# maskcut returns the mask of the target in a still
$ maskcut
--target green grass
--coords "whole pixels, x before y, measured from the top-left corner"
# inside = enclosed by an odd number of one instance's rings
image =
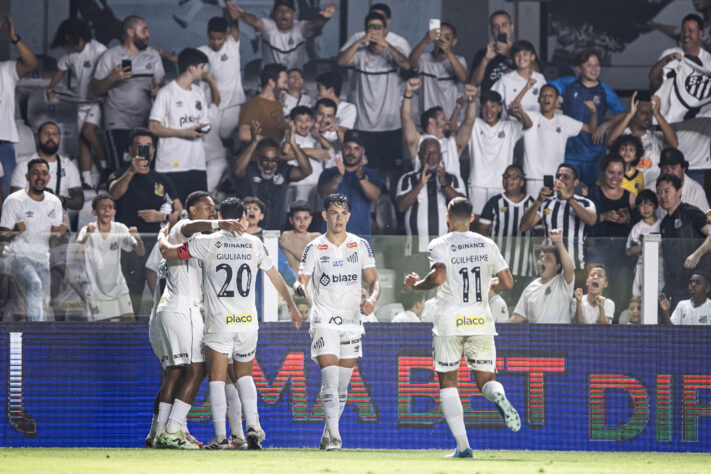
[[[141,449],[37,448],[1,448],[0,453],[0,472],[118,472],[123,474],[136,472],[163,473],[214,473],[244,471],[252,473],[286,473],[290,472],[325,473],[447,473],[583,473],[648,474],[656,472],[673,473],[711,472],[711,454],[647,453],[608,453],[529,451],[475,451],[475,459],[442,459],[448,452],[437,450],[344,450],[340,452],[322,452],[312,449],[266,449],[262,451],[174,451]]]

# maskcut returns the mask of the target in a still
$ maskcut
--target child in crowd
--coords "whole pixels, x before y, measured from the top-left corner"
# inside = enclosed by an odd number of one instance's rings
[[[136,227],[127,228],[124,224],[112,221],[116,213],[114,202],[108,194],[100,193],[92,201],[93,215],[97,217],[96,222],[88,224],[80,230],[77,239],[84,254],[87,274],[93,298],[92,306],[95,320],[102,320],[119,317],[123,321],[135,321],[129,290],[121,269],[121,251],[135,251],[138,256],[145,255],[145,248]]]
[[[690,298],[679,302],[674,310],[673,314],[670,316],[671,299],[667,299],[663,292],[659,296],[659,303],[662,310],[662,318],[664,324],[682,325],[711,325],[711,299],[707,298],[711,290],[711,273],[706,269],[696,269],[691,274],[688,285]]]
[[[632,296],[640,296],[642,291],[642,239],[645,234],[660,233],[660,225],[661,221],[656,217],[656,210],[658,207],[658,200],[656,194],[652,191],[648,189],[642,189],[637,196],[635,201],[636,207],[642,218],[639,222],[632,227],[626,245],[626,253],[628,256],[639,255],[635,272],[635,276],[632,291]],[[663,260],[661,256],[659,258],[659,288],[664,288],[663,269]]]
[[[262,234],[263,230],[260,224],[264,219],[266,208],[264,202],[258,198],[253,196],[248,196],[243,199],[244,208],[247,215],[248,227],[245,231],[250,235],[254,235],[262,240]]]
[[[291,111],[298,106],[302,106],[311,107],[313,103],[313,99],[309,95],[304,92],[304,79],[302,69],[294,68],[287,71],[287,88],[283,93],[281,99],[285,117],[288,117]]]
[[[586,280],[587,294],[584,295],[581,287],[574,290],[574,298],[571,304],[571,310],[572,322],[580,324],[611,324],[615,310],[615,303],[610,299],[603,296],[604,291],[608,284],[606,268],[602,265],[593,265],[588,271],[588,275]]]
[[[531,43],[525,40],[519,40],[514,43],[511,49],[511,56],[514,60],[516,67],[516,71],[502,75],[500,79],[494,83],[491,89],[499,93],[503,100],[506,111],[519,94],[524,89],[531,79],[535,80],[534,86],[524,94],[520,101],[522,108],[526,111],[536,112],[539,110],[538,97],[541,88],[546,82],[545,78],[541,73],[534,71],[534,66],[536,59],[535,49]]]
[[[627,309],[623,310],[620,316],[618,323],[620,325],[641,325],[641,297],[637,296],[633,296],[630,300],[629,304]]]
[[[395,315],[391,321],[393,323],[417,323],[422,322],[421,317],[425,307],[425,296],[424,292],[405,290],[401,293],[400,300],[403,306],[404,311]]]
[[[613,143],[610,149],[611,153],[619,155],[623,158],[625,165],[625,170],[621,187],[636,195],[645,187],[644,175],[637,167],[644,154],[644,148],[641,139],[631,134],[625,134],[618,137]]]
[[[298,271],[301,259],[305,248],[307,244],[320,235],[318,232],[307,232],[312,220],[312,215],[311,208],[307,202],[302,200],[293,202],[290,206],[287,216],[289,222],[293,229],[286,231],[281,234],[279,242],[280,248],[286,257],[291,267],[294,271]]]

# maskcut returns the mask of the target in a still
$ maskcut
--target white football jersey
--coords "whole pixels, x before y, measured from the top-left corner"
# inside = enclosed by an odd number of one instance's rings
[[[508,269],[508,265],[493,240],[473,232],[451,232],[432,241],[428,247],[430,264],[440,263],[446,265],[446,281],[437,289],[436,300],[437,307],[432,332],[437,336],[496,335],[495,326],[488,300],[491,278],[503,270]]]
[[[375,267],[373,252],[367,241],[355,235],[348,233],[343,243],[339,246],[334,245],[323,235],[318,237],[305,247],[298,274],[311,277],[310,291],[313,302],[310,314],[311,326],[332,329],[363,330],[360,313],[362,270]]]
[[[200,307],[202,298],[202,267],[200,262],[196,260],[189,260],[185,261],[172,259],[166,261],[166,285],[156,311],[187,312],[190,306]],[[177,222],[171,229],[167,239],[170,244],[176,245],[183,244],[189,240],[181,232],[182,227],[190,223],[190,219],[184,219]]]
[[[683,300],[679,302],[671,317],[671,320],[674,325],[711,325],[711,299],[707,299],[703,304],[695,308],[690,300]]]
[[[210,235],[199,235],[187,242],[181,249],[186,249],[190,258],[203,261],[203,292],[205,300],[205,333],[224,333],[253,332],[258,330],[258,318],[255,300],[255,285],[257,272],[260,268],[267,272],[272,268],[273,264],[262,241],[252,235],[246,234],[236,236],[226,231],[220,231]]]

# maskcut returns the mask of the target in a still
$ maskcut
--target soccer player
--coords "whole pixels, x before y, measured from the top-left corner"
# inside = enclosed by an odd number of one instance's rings
[[[361,356],[361,337],[364,332],[360,314],[372,314],[380,292],[380,285],[376,271],[373,253],[368,241],[345,231],[350,215],[350,200],[343,194],[330,194],[324,201],[323,218],[327,226],[326,233],[310,242],[305,248],[294,289],[297,295],[306,296],[307,285],[312,282],[311,335],[311,356],[321,369],[321,396],[325,418],[325,427],[319,448],[329,450],[341,450],[342,443],[339,427],[339,420],[347,401],[348,386],[357,358]],[[368,297],[361,301],[361,281],[364,277],[368,287]]]
[[[496,245],[491,239],[469,231],[473,208],[472,203],[460,196],[449,203],[447,216],[450,232],[432,241],[429,246],[431,270],[422,280],[416,272],[406,276],[404,283],[407,288],[413,290],[426,290],[437,288],[435,300],[436,310],[433,326],[433,350],[434,366],[439,379],[442,410],[451,431],[457,442],[457,449],[448,457],[461,458],[472,458],[473,454],[468,442],[464,420],[464,413],[457,389],[458,371],[462,355],[466,356],[468,368],[473,371],[478,388],[487,400],[495,403],[507,426],[513,431],[520,430],[520,419],[516,410],[507,399],[502,384],[496,380],[496,351],[494,341],[496,331],[488,301],[488,291],[495,275],[499,280],[492,286],[497,292],[512,288],[513,280],[507,264]]]
[[[257,407],[257,391],[252,375],[252,367],[256,352],[258,333],[258,319],[253,282],[260,267],[264,271],[287,304],[294,326],[300,327],[302,319],[283,279],[273,264],[263,243],[257,238],[246,233],[238,234],[224,230],[210,235],[198,236],[180,245],[170,244],[165,237],[166,231],[162,230],[159,236],[159,243],[163,258],[200,261],[204,270],[205,331],[202,339],[209,378],[209,397],[216,436],[204,449],[232,449],[226,435],[227,402],[225,395],[225,382],[228,375],[228,366],[233,360],[231,378],[236,381],[246,420],[246,436],[249,449],[260,449],[265,436],[259,422]],[[242,201],[237,198],[227,198],[222,203],[219,218],[230,219],[242,228],[246,227],[245,210]],[[219,221],[213,221],[212,228],[217,231]]]
[[[198,261],[184,262],[176,259],[167,261],[167,272],[165,289],[149,325],[149,335],[154,352],[159,358],[165,374],[158,396],[158,412],[146,443],[152,441],[153,446],[161,448],[197,449],[197,444],[185,430],[187,415],[205,374],[201,344],[203,333],[203,319],[199,308],[203,296],[201,287],[202,271]],[[218,228],[226,230],[242,232],[244,228],[232,221],[214,221],[215,204],[209,194],[203,191],[195,191],[189,195],[185,203],[189,219],[180,220],[171,230],[166,240],[173,244],[183,244],[196,234]]]

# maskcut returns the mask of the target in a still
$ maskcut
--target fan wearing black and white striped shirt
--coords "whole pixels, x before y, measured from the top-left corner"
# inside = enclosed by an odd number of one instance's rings
[[[566,248],[571,255],[576,269],[580,270],[584,269],[584,241],[590,228],[597,222],[597,215],[594,203],[587,198],[574,194],[574,189],[579,183],[578,170],[572,165],[568,163],[563,163],[558,167],[555,177],[553,190],[545,186],[540,189],[537,199],[526,211],[521,221],[520,231],[528,231],[542,222],[546,232],[553,229],[561,229],[563,241]]]

